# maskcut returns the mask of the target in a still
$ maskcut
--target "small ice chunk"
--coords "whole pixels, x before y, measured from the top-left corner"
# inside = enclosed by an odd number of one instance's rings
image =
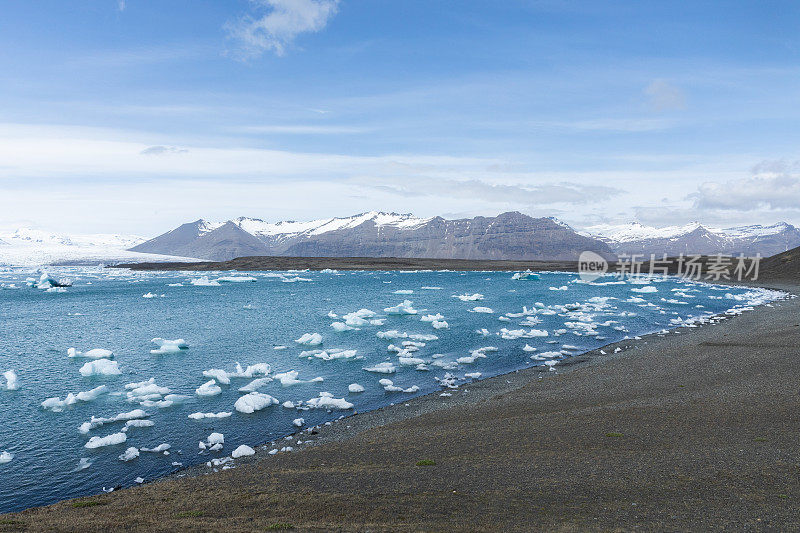
[[[139,450],[143,452],[156,453],[162,453],[170,449],[171,449],[171,445],[167,443],[163,443],[153,448],[142,448]]]
[[[364,392],[365,388],[361,385],[357,383],[353,383],[348,386],[349,393],[357,393]]]
[[[389,362],[382,362],[370,367],[364,367],[363,370],[371,372],[382,373],[388,374],[396,372],[396,366]]]
[[[211,369],[203,371],[203,376],[214,379],[218,382],[225,385],[230,385],[230,378],[228,372],[224,370],[220,369]]]
[[[19,383],[17,373],[13,370],[9,370],[5,372],[4,371],[3,375],[6,381],[6,390],[12,391],[19,389]]]
[[[124,453],[119,456],[120,460],[125,462],[130,461],[139,457],[140,453],[138,449],[134,447],[128,447]]]
[[[200,396],[212,396],[220,394],[222,391],[221,387],[219,387],[214,379],[213,379],[201,385],[201,386],[196,389],[196,394]]]
[[[159,338],[154,338],[150,341],[160,347],[149,352],[152,354],[163,354],[178,353],[190,347],[184,339],[179,339],[171,340]]]
[[[202,277],[190,280],[190,283],[195,286],[220,286],[220,283],[215,280],[210,280],[207,275]]]
[[[4,451],[0,452],[0,464],[4,464],[8,463],[14,458],[13,454],[7,451]]]
[[[250,414],[274,404],[278,404],[280,402],[270,395],[257,392],[252,392],[239,398],[234,405],[235,409],[241,413]]]
[[[476,306],[471,311],[471,312],[478,313],[484,313],[489,314],[494,313],[493,309],[492,309],[488,307]]]
[[[255,454],[255,450],[251,447],[247,445],[241,445],[232,452],[231,457],[235,459],[246,456],[251,456]]]
[[[233,414],[230,412],[207,413],[199,412],[194,412],[196,413],[189,414],[187,418],[195,420],[200,420],[206,418],[226,418],[231,416]]]
[[[293,420],[293,425],[297,427],[302,427],[305,422],[304,418],[297,418]]]
[[[85,363],[79,370],[80,374],[85,377],[100,375],[121,375],[117,362],[107,359],[98,359]]]
[[[304,345],[313,346],[321,345],[323,341],[322,336],[318,333],[305,333],[299,338],[295,340],[296,343]]]
[[[123,432],[118,432],[102,437],[94,436],[85,444],[85,448],[92,449],[124,443],[127,439],[127,435]]]
[[[478,293],[470,294],[466,294],[459,295],[454,295],[451,297],[457,298],[464,302],[470,301],[474,301],[483,300],[484,298],[483,294]]]
[[[387,314],[398,315],[410,315],[417,314],[418,311],[412,307],[413,302],[409,300],[405,300],[402,302],[394,306],[383,309]]]
[[[329,410],[335,409],[346,410],[351,409],[355,406],[344,399],[338,399],[333,397],[331,393],[325,392],[321,392],[319,397],[310,399],[306,402],[309,407],[314,408],[330,409]]]
[[[91,349],[86,352],[82,352],[78,351],[74,348],[69,348],[67,351],[68,357],[72,358],[76,358],[80,357],[92,359],[109,359],[114,357],[113,351],[106,349],[99,348]]]

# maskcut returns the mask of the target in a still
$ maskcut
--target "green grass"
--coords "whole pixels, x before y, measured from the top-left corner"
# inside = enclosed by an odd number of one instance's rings
[[[606,437],[620,438],[624,437],[624,434],[623,433],[615,432],[608,432],[610,433],[606,433]]]
[[[276,523],[271,525],[266,529],[274,531],[277,530],[289,530],[294,529],[294,525],[287,523]]]
[[[94,500],[83,500],[79,501],[75,501],[70,504],[74,508],[78,508],[93,507],[97,506],[106,505],[106,502]]]
[[[193,510],[191,511],[184,511],[176,513],[175,517],[182,518],[201,517],[205,514],[204,513],[203,511]]]
[[[436,462],[433,460],[421,460],[416,462],[416,466],[431,466],[436,465]]]

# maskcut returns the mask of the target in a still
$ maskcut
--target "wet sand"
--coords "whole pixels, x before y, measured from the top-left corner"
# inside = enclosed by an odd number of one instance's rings
[[[401,531],[750,530],[792,530],[800,527],[800,320],[800,298],[765,306],[717,324],[620,343],[621,353],[603,356],[597,351],[568,360],[553,373],[530,369],[460,387],[448,399],[433,394],[391,407],[343,419],[311,436],[312,443],[295,446],[298,451],[270,456],[262,452],[230,470],[208,475],[158,481],[122,491],[74,500],[0,517],[0,530],[130,531],[266,531],[290,526],[299,531]],[[775,281],[770,286],[798,293],[797,283]]]

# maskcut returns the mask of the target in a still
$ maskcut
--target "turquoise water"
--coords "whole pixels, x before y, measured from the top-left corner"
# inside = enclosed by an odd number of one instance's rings
[[[71,277],[74,285],[60,292],[25,286],[31,271],[0,270],[0,373],[13,369],[18,376],[19,390],[8,390],[0,378],[0,451],[14,456],[0,466],[0,513],[29,507],[154,478],[231,453],[238,445],[259,445],[297,431],[294,420],[304,418],[303,428],[442,389],[436,378],[451,378],[458,384],[515,370],[577,354],[621,339],[673,327],[688,319],[712,315],[775,297],[771,292],[688,283],[666,278],[641,283],[583,283],[570,273],[543,273],[540,280],[511,280],[511,273],[439,272],[245,273],[258,281],[202,286],[187,283],[202,276],[194,273],[150,273],[78,268],[51,272],[55,278]],[[280,401],[250,415],[233,408],[249,378],[232,377],[215,396],[198,396],[196,389],[210,380],[202,371],[220,369],[233,373],[237,362],[244,366],[268,362],[272,375],[295,370],[300,383],[284,386],[279,380],[263,383],[257,390]],[[69,347],[84,352],[97,347],[113,351],[120,375],[82,375],[80,370],[90,359],[66,356]],[[130,427],[124,434],[125,421],[111,422],[82,434],[78,428],[93,416],[110,418],[137,409],[145,411],[152,427]],[[103,386],[107,390],[90,401],[78,401],[58,412],[41,407],[44,400]],[[344,315],[362,309],[374,312],[358,329],[337,332],[330,325]],[[162,390],[148,400],[128,397],[126,384],[152,379]],[[387,349],[392,343],[400,349],[409,338],[379,338],[378,332],[394,331],[427,337],[403,355]],[[151,354],[153,338],[184,339],[190,347],[173,353]],[[353,405],[353,409],[308,408],[308,401],[324,392]],[[125,434],[125,443],[90,449],[84,447],[90,437]],[[143,451],[129,462],[118,458],[129,448],[151,448],[169,443],[169,454]],[[335,358],[335,349],[356,350],[354,357],[324,359],[300,352],[321,348]],[[224,447],[214,452],[198,448],[212,432],[224,433]],[[187,415],[197,412],[232,412],[228,418],[192,420]],[[306,347],[294,341],[307,333],[320,333],[322,345]],[[406,300],[417,314],[393,314],[386,311]],[[385,362],[397,367],[395,373],[385,374],[363,370]],[[390,378],[392,386],[417,392],[389,392],[378,381]],[[464,301],[453,296],[479,293],[482,299]],[[436,327],[422,316],[441,314]],[[348,392],[352,383],[363,385],[364,393]],[[233,274],[209,274],[211,280]]]

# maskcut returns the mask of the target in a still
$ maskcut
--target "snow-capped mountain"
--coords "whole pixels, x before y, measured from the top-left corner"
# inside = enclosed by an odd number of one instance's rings
[[[582,250],[592,250],[610,257],[611,251],[606,244],[593,238],[579,235],[569,226],[549,218],[533,218],[517,212],[504,213],[495,217],[477,217],[469,219],[447,220],[441,217],[420,218],[413,215],[373,211],[348,217],[329,218],[304,222],[292,221],[268,222],[259,219],[242,217],[221,224],[200,220],[186,224],[132,248],[133,251],[198,257],[215,260],[225,260],[243,256],[266,255],[313,257],[423,257],[430,258],[575,260]]]
[[[104,263],[114,263],[136,261],[162,261],[191,260],[191,258],[137,253],[126,250],[145,241],[144,237],[133,235],[105,234],[65,234],[30,228],[16,228],[6,231],[0,230],[0,266],[29,266],[79,264],[94,265]]]
[[[597,225],[586,228],[581,234],[594,237],[605,242],[618,254],[670,255],[687,254],[737,254],[754,255],[758,253],[765,257],[779,253],[800,245],[800,229],[784,222],[767,226],[755,225],[721,228],[708,227],[696,222],[678,226],[652,227],[633,222],[621,225]]]

